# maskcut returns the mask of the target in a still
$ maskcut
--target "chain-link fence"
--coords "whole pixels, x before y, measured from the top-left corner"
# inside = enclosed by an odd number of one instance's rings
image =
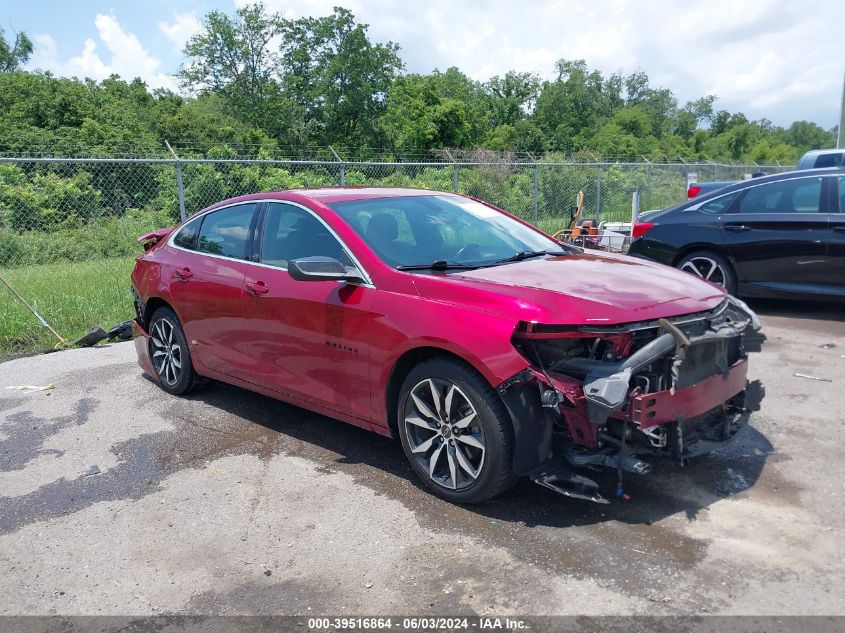
[[[687,182],[741,179],[751,173],[785,171],[788,167],[710,164],[515,161],[485,153],[480,160],[406,162],[299,160],[26,158],[0,157],[0,278],[63,336],[71,340],[96,324],[109,326],[132,317],[128,284],[134,258],[141,250],[135,238],[153,229],[174,224],[181,218],[227,197],[260,191],[340,185],[368,185],[413,187],[464,193],[495,204],[552,233],[566,227],[579,190],[585,192],[584,216],[597,222],[630,220],[632,193],[638,190],[643,210],[668,206],[684,200]],[[54,336],[7,287],[0,287],[0,357],[44,349],[56,342]]]

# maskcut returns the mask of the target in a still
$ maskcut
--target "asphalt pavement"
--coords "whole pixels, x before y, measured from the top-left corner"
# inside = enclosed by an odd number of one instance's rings
[[[131,342],[24,358],[0,364],[0,614],[520,614],[844,614],[845,460],[845,326],[842,306],[757,303],[769,341],[751,360],[750,378],[762,380],[767,395],[740,441],[727,451],[692,461],[685,469],[666,460],[647,476],[626,479],[631,500],[603,506],[564,498],[527,481],[490,503],[472,507],[455,506],[429,495],[414,479],[397,442],[237,388],[213,383],[188,398],[171,397],[140,373]],[[26,392],[6,387],[49,384],[52,390]]]

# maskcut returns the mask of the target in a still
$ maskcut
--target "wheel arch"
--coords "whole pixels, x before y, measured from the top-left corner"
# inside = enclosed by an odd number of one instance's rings
[[[142,324],[146,330],[149,328],[151,318],[156,311],[162,307],[166,307],[172,310],[179,316],[174,307],[167,300],[160,297],[155,296],[148,298],[143,307]]]
[[[726,248],[722,245],[709,242],[699,242],[685,245],[677,251],[671,263],[672,267],[676,267],[679,262],[690,253],[698,251],[708,251],[713,252],[724,258],[733,268],[736,274],[736,264]]]
[[[385,390],[385,402],[387,422],[392,437],[397,437],[398,427],[397,411],[399,396],[403,382],[412,369],[420,363],[430,359],[439,357],[455,359],[467,365],[479,373],[486,382],[490,384],[489,376],[471,360],[454,351],[428,344],[412,348],[402,353],[395,361],[390,371]]]

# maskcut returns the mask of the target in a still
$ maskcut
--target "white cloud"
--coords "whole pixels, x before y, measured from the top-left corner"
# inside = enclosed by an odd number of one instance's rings
[[[188,40],[202,29],[201,23],[194,13],[184,13],[174,12],[174,22],[158,21],[158,28],[173,45],[175,50],[181,51]]]
[[[88,37],[84,42],[82,51],[79,55],[63,60],[54,39],[49,34],[38,34],[34,36],[36,46],[35,51],[28,64],[31,69],[49,70],[58,75],[102,80],[112,74],[117,74],[128,81],[139,76],[152,88],[161,87],[175,89],[176,83],[173,77],[161,72],[161,61],[144,48],[135,34],[124,30],[114,15],[97,14],[94,22],[100,41],[108,52],[107,59],[103,58],[98,50],[98,43]]]
[[[845,3],[835,0],[806,0],[797,4],[776,0],[609,0],[547,0],[516,3],[512,0],[428,0],[424,3],[395,0],[264,0],[267,5],[289,17],[328,14],[335,3],[349,7],[360,21],[370,24],[370,35],[380,41],[391,39],[401,45],[403,58],[409,72],[423,72],[455,66],[479,81],[512,70],[539,72],[543,78],[553,78],[556,59],[586,59],[589,65],[606,73],[645,71],[654,83],[673,90],[681,102],[711,93],[720,97],[716,107],[745,113],[752,118],[766,117],[783,125],[797,119],[815,120],[828,127],[837,123],[844,59],[839,25],[845,23]],[[253,0],[233,0],[238,7]]]

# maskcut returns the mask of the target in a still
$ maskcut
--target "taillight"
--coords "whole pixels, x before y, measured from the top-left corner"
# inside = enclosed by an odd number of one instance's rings
[[[648,222],[638,222],[633,225],[632,230],[632,240],[642,236],[654,226],[654,223]]]
[[[688,199],[696,197],[701,191],[701,186],[695,185],[690,185],[688,188],[687,195]]]

